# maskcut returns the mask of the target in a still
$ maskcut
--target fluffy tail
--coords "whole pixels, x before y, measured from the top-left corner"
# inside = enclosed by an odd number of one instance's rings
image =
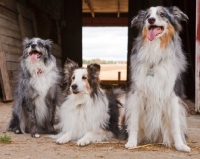
[[[111,89],[111,90],[107,92],[107,97],[109,101],[109,110],[110,118],[109,122],[108,129],[109,130],[114,134],[116,138],[125,139],[127,138],[127,133],[124,125],[125,113],[124,107],[125,99],[125,91],[119,88],[115,89]]]

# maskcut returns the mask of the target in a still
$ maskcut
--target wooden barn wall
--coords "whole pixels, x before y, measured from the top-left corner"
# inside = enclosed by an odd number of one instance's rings
[[[15,2],[11,0],[7,0],[7,2],[10,1],[10,3],[0,3],[0,35],[3,47],[4,52],[6,59],[7,68],[9,76],[11,88],[13,88],[15,81],[14,83],[15,78],[17,75],[20,67],[19,66],[19,59],[22,54],[22,47],[21,42],[22,44],[22,39],[18,22],[18,17],[16,5],[12,5],[11,7],[11,4],[16,4]]]
[[[53,19],[49,18],[50,23],[45,22],[46,24],[44,25],[41,23],[42,17],[48,17],[48,15],[45,15],[46,13],[39,12],[41,17],[40,19],[39,15],[34,13],[38,10],[31,10],[30,3],[21,3],[21,1],[9,0],[1,0],[0,3],[0,35],[6,60],[7,68],[9,76],[11,88],[13,89],[16,83],[15,83],[20,67],[19,58],[21,57],[22,53],[22,43],[23,39],[22,34],[23,36],[22,31],[20,27],[19,13],[17,7],[17,3],[19,2],[23,5],[29,10],[32,11],[37,20],[36,21],[36,25],[38,32],[37,36],[42,38],[45,39],[51,39],[54,35],[53,42],[55,41],[52,48],[52,54],[56,57],[58,66],[61,67],[62,51],[61,47],[60,28],[56,20],[51,20]],[[24,31],[24,36],[28,36],[29,38],[34,37],[33,29],[31,24],[29,20],[25,17],[22,17],[23,21]],[[50,25],[51,29],[47,34],[43,35],[45,32],[45,28],[48,32]],[[56,23],[53,27],[49,24],[51,23]],[[54,30],[55,34],[51,36],[51,34]],[[38,27],[37,23],[41,24]],[[22,1],[25,2],[25,0]]]

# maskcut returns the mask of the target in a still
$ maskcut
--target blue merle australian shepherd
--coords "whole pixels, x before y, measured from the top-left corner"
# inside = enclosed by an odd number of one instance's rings
[[[12,112],[12,116],[9,124],[8,125],[7,130],[15,132],[16,134],[23,133],[30,133],[32,137],[40,137],[40,133],[46,133],[50,134],[55,133],[53,125],[54,123],[54,117],[56,105],[58,105],[59,93],[59,87],[58,83],[60,78],[59,76],[59,72],[56,66],[56,59],[51,54],[51,40],[43,40],[39,38],[35,38],[31,39],[26,38],[23,43],[24,49],[23,54],[21,58],[21,70],[18,77],[18,82],[16,90],[14,96],[14,104]]]
[[[166,8],[166,7],[159,6],[157,7],[152,7],[144,11],[140,11],[138,15],[132,20],[132,26],[136,26],[139,30],[139,34],[134,43],[131,58],[131,81],[132,83],[127,98],[125,106],[126,112],[126,124],[129,137],[125,147],[128,148],[136,147],[138,143],[147,142],[161,142],[167,146],[174,146],[179,151],[184,151],[189,152],[190,150],[186,143],[185,136],[187,127],[186,124],[186,113],[183,101],[184,94],[183,91],[182,74],[186,68],[186,60],[181,47],[181,41],[179,34],[182,28],[180,22],[189,20],[188,19],[187,15],[182,12],[179,8],[175,7]]]

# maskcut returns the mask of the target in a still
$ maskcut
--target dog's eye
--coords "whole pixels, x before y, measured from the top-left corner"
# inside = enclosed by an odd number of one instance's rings
[[[40,42],[38,42],[38,44],[40,47],[44,47],[44,45]]]
[[[27,43],[26,48],[29,48],[30,46],[30,44],[28,44]]]
[[[148,19],[150,16],[151,15],[147,15],[146,19]]]
[[[72,78],[74,81],[75,77],[75,76],[73,76]]]
[[[160,16],[163,17],[164,17],[164,13],[161,13]]]
[[[84,76],[83,75],[82,79],[85,80],[88,78]]]

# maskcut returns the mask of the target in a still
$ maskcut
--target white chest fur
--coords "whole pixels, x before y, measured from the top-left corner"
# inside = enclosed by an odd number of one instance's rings
[[[139,51],[137,55],[133,55],[132,58],[132,74],[133,72],[132,79],[135,84],[135,89],[139,91],[142,95],[143,96],[147,98],[153,98],[155,102],[157,102],[161,100],[169,98],[173,90],[178,71],[176,67],[175,68],[176,59],[173,46],[171,46],[167,48],[161,49],[159,40],[153,42],[149,43],[148,43],[142,47]]]
[[[42,124],[43,123],[43,119],[46,117],[47,113],[47,108],[45,100],[47,93],[52,85],[56,83],[58,78],[58,75],[55,69],[56,65],[55,65],[54,61],[51,62],[47,65],[45,65],[42,61],[34,62],[30,62],[28,59],[26,63],[28,69],[31,74],[30,84],[32,85],[32,86],[36,91],[38,95],[38,96],[35,101],[35,105],[36,107],[35,112],[38,124]],[[39,70],[42,72],[38,73],[38,71]]]
[[[72,140],[76,140],[79,139],[89,131],[98,132],[101,128],[106,126],[108,123],[109,118],[108,111],[108,101],[104,95],[100,98],[96,98],[96,100],[92,99],[89,94],[80,94],[76,95],[72,94],[67,99],[62,105],[60,111],[61,122],[60,124],[62,131],[63,132],[67,132],[72,136]]]

